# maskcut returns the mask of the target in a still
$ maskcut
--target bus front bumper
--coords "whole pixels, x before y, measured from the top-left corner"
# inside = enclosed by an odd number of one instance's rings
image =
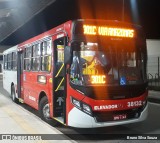
[[[103,122],[97,122],[94,117],[91,116],[83,112],[75,107],[69,112],[68,117],[68,126],[80,128],[92,128],[103,127],[119,125],[132,123],[139,122],[140,122],[146,119],[148,114],[148,102],[147,104],[141,113],[139,117],[139,118],[130,119],[126,120],[111,121]]]

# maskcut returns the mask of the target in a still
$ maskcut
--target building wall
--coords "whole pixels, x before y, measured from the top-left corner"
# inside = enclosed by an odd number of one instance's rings
[[[160,67],[158,67],[158,59],[159,61],[160,59],[160,38],[159,40],[157,39],[147,39],[147,47],[148,59],[148,63],[147,68],[148,74],[150,77],[150,79],[153,75],[153,78],[157,78],[158,74],[158,68],[160,69]],[[160,73],[159,74],[160,76]]]
[[[147,46],[148,54],[149,58],[151,56],[160,56],[160,40],[152,39],[147,39]]]

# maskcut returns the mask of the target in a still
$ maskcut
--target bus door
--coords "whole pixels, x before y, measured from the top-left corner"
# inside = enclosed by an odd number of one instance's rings
[[[18,92],[18,97],[19,99],[23,99],[23,52],[21,51],[19,51],[17,57],[17,92],[18,90],[17,94]]]
[[[53,41],[54,49],[53,47],[54,54],[54,58],[53,81],[53,114],[54,118],[63,123],[65,123],[66,111],[66,97],[65,86],[66,88],[65,81],[66,81],[65,77],[65,73],[64,56],[64,48],[66,44],[67,39],[66,37],[62,37],[62,38],[57,39]],[[57,36],[58,38],[58,35]]]

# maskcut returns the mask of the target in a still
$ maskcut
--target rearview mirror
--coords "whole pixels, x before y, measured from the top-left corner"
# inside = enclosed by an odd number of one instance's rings
[[[101,63],[105,66],[108,64],[107,58],[103,52],[99,52],[98,51],[97,56]]]
[[[111,65],[110,56],[108,54],[104,54],[103,52],[98,52],[98,55],[97,56],[100,61],[105,68],[107,73],[108,71],[109,73],[110,67],[111,69]]]

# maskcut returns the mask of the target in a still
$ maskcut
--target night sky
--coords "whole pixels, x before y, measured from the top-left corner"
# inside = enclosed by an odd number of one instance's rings
[[[140,23],[143,27],[145,31],[146,35],[148,39],[160,39],[160,1],[158,0],[137,0],[138,2],[138,11],[140,19]]]
[[[57,0],[56,2],[49,6],[43,11],[36,16],[35,17],[16,32],[9,37],[3,42],[0,44],[11,45],[15,45],[24,41],[30,38],[48,30],[66,21],[71,19],[82,18],[94,18],[112,20],[122,20],[126,22],[131,22],[136,24],[140,24],[143,28],[147,39],[160,39],[160,4],[159,0],[124,0],[124,6],[123,4],[123,0]],[[123,14],[123,7],[124,9],[124,17]]]

